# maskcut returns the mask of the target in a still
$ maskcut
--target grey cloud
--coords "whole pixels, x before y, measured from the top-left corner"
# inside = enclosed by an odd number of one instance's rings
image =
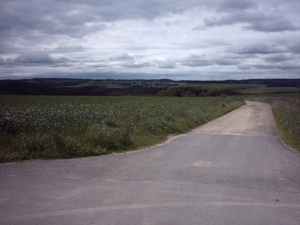
[[[28,53],[26,54],[22,54],[18,56],[15,60],[15,62],[20,63],[39,63],[48,64],[53,63],[53,61],[50,57],[49,54],[45,53]]]
[[[281,53],[285,51],[279,48],[274,45],[266,44],[251,44],[253,45],[240,46],[230,50],[228,50],[234,53],[241,54],[264,54]]]
[[[237,11],[239,12],[234,12],[220,18],[213,17],[204,19],[204,24],[194,28],[194,30],[200,30],[206,27],[221,26],[228,25],[232,25],[238,23],[247,23],[250,24],[243,27],[245,29],[264,32],[271,32],[294,31],[300,29],[286,19],[282,13],[276,12],[270,15],[267,15],[261,12],[257,12]]]
[[[134,59],[134,58],[127,53],[123,53],[121,54],[120,54],[109,57],[109,60],[114,61],[119,61],[130,60],[130,61]]]
[[[252,67],[251,69],[251,66],[247,65],[239,65],[237,68],[240,70],[244,70],[251,71]]]
[[[228,65],[238,65],[239,63],[239,62],[235,60],[223,59],[218,59],[213,62],[217,65],[225,66]]]
[[[98,62],[93,62],[95,63],[90,64],[92,63],[84,63],[83,65],[87,66],[85,67],[94,68],[103,68],[108,67],[108,65],[104,63]]]
[[[121,72],[107,71],[100,71],[98,72],[87,72],[67,73],[62,73],[64,74],[58,73],[54,73],[45,74],[45,77],[67,78],[81,78],[102,79],[153,79],[159,79],[168,78],[172,79],[174,77],[179,76],[177,77],[182,77],[182,73],[178,74],[175,73],[171,75],[170,74],[144,73],[133,73],[125,72],[119,73]]]
[[[47,53],[43,52],[33,52],[31,53],[21,54],[17,57],[15,58],[14,63],[23,64],[56,64],[69,62],[69,59],[65,57],[56,58],[50,57],[51,56]]]
[[[283,19],[276,19],[272,20],[258,21],[252,22],[252,24],[251,25],[242,27],[245,29],[258,31],[267,32],[275,32],[290,31],[294,31],[299,29],[299,28],[295,26],[295,25],[288,21]]]
[[[0,54],[11,53],[14,48],[15,50],[15,46],[11,45],[13,44],[7,43],[9,42],[4,39],[6,39],[6,35],[2,35],[4,36],[1,36],[0,40]],[[1,31],[0,34],[1,35]]]
[[[141,68],[150,67],[151,65],[150,63],[146,62],[140,62],[136,61],[135,57],[130,55],[127,53],[120,53],[122,54],[117,54],[109,57],[108,60],[114,63],[116,63],[120,66],[126,68]]]
[[[266,64],[268,65],[260,64],[258,65],[253,65],[253,67],[257,69],[270,70],[275,69],[275,66],[274,65]]]
[[[13,65],[17,64],[15,63],[15,59],[11,58],[5,58],[7,59],[0,58],[0,65]]]
[[[53,62],[56,63],[62,63],[71,62],[71,60],[69,58],[65,57],[60,57],[58,58],[52,58]]]
[[[278,67],[278,69],[285,70],[299,70],[300,72],[300,66],[298,65],[290,65],[286,64],[288,65],[282,65]]]
[[[84,1],[80,0],[76,1],[40,1],[28,0],[24,1],[16,0],[12,0],[8,1],[0,1],[0,31],[3,35],[8,32],[22,33],[28,30],[34,30],[41,34],[65,35],[75,37],[82,37],[88,34],[105,29],[106,27],[105,23],[108,22],[126,19],[143,18],[147,18],[151,19],[158,15],[162,15],[168,11],[172,10],[171,4],[167,4],[159,1],[155,2],[147,1],[142,1],[138,2],[129,0],[124,1],[114,0],[108,1],[104,0],[98,1]]]
[[[255,68],[265,70],[277,69],[278,70],[300,70],[300,66],[298,65],[287,64],[277,65],[269,64],[265,65],[263,64],[261,65],[254,65]]]
[[[81,52],[85,51],[85,48],[80,45],[76,46],[62,46],[52,49],[44,48],[44,50],[48,50],[50,52],[57,52],[66,53]]]
[[[170,61],[162,61],[158,62],[158,67],[164,69],[171,69],[176,67],[175,63]]]
[[[216,46],[220,45],[218,46],[224,46],[229,45],[228,41],[226,41],[220,38],[212,38],[210,37],[207,41],[206,39],[206,43],[212,44],[212,45]]]
[[[240,11],[242,12],[237,12],[231,13],[225,16],[218,19],[216,17],[206,18],[205,17],[204,22],[205,26],[218,26],[229,25],[242,22],[250,22],[263,20],[265,19],[265,15],[262,13],[254,13],[246,12]]]
[[[8,65],[13,65],[15,63],[15,59],[11,58],[7,58],[5,61],[5,64]]]
[[[1,36],[10,33],[19,34],[28,31],[35,31],[40,35],[46,34],[59,35],[64,35],[79,38],[95,32],[105,30],[107,23],[123,20],[132,19],[146,19],[151,20],[159,16],[166,15],[169,13],[180,13],[189,8],[199,5],[198,1],[194,0],[186,1],[161,1],[157,0],[153,1],[147,0],[142,1],[130,0],[105,0],[97,1],[91,0],[87,1],[79,0],[67,0],[45,1],[28,0],[24,1],[18,0],[10,0],[8,1],[0,1],[0,28]]]
[[[300,53],[299,26],[299,18],[300,0],[269,0],[265,1],[251,0],[157,0],[91,0],[87,1],[81,0],[0,0],[0,76],[10,73],[25,75],[30,73],[42,76],[46,73],[71,71],[81,72],[83,77],[85,72],[108,70],[130,76],[129,72],[141,74],[146,71],[150,73],[174,73],[176,67],[176,72],[188,74],[200,70],[206,73],[225,74],[225,69],[230,74],[245,68],[254,68],[253,63],[262,62],[261,68],[297,68],[297,65],[287,64],[297,61]],[[189,33],[190,26],[196,26],[206,15],[214,15],[203,20],[203,24],[195,29],[207,29],[197,33]],[[150,60],[157,55],[162,55],[166,58],[178,60],[154,61]],[[222,33],[217,29],[208,29],[217,26],[226,26],[227,32]],[[201,53],[179,59],[180,55],[188,55],[192,53]],[[116,54],[116,51],[131,53]],[[250,30],[262,32],[260,33],[248,32]],[[216,57],[223,54],[230,57]],[[213,65],[210,69],[201,67]],[[269,73],[266,69],[259,73]],[[294,69],[291,73],[298,75]],[[71,68],[58,69],[67,66]],[[56,55],[69,57],[55,57]],[[245,71],[244,75],[252,71]],[[256,69],[256,76],[260,75]],[[271,11],[276,8],[281,10]]]
[[[150,67],[151,65],[150,63],[142,62],[136,62],[132,63],[128,63],[123,65],[123,67],[130,68],[139,68]]]
[[[283,62],[293,59],[293,57],[282,54],[277,55],[271,56],[264,58],[265,61],[273,63],[271,62]]]
[[[239,1],[233,0],[224,0],[217,6],[217,10],[220,11],[228,11],[230,12],[238,10],[245,10],[251,8],[253,8],[257,6],[258,5],[253,2],[248,0],[237,0]]]
[[[143,18],[151,20],[159,16],[168,14],[169,13],[181,13],[187,9],[191,7],[198,6],[199,2],[196,0],[187,0],[183,1],[173,0],[174,1],[168,0],[164,1],[156,0],[142,0],[138,1],[134,0],[122,0],[124,1],[116,0],[103,0],[99,1],[95,0],[86,1],[80,0],[74,0],[70,1],[66,0],[59,0],[58,2],[71,4],[69,3],[77,4],[81,7],[91,6],[90,10],[98,14],[102,21],[114,21],[128,19],[132,19]]]
[[[83,7],[76,4],[68,3],[70,4],[59,4],[53,1],[35,1],[29,0],[25,2],[14,0],[9,1],[2,1],[0,4],[0,32],[4,34],[9,32],[22,33],[29,30],[37,31],[41,34],[59,34],[77,37],[81,37],[92,32],[104,29],[106,25],[96,22],[101,22],[96,14],[89,13],[90,6]]]
[[[291,52],[295,53],[300,54],[300,40],[299,40],[294,43],[289,45],[288,48]]]
[[[191,54],[191,55],[184,59],[182,63],[182,65],[192,67],[199,67],[211,65],[211,62],[206,59],[205,57],[193,54]]]
[[[8,33],[20,34],[29,30],[34,31],[40,35],[63,35],[80,38],[95,32],[107,29],[106,23],[120,20],[145,18],[151,20],[159,16],[166,15],[169,13],[180,13],[193,7],[202,7],[197,0],[181,1],[157,1],[152,1],[146,0],[142,1],[128,0],[121,1],[117,0],[86,1],[80,0],[39,1],[29,0],[25,2],[18,0],[0,1],[0,33],[2,37]],[[219,19],[213,18],[208,18],[203,21],[206,26],[222,26],[242,22],[251,23],[245,29],[261,31],[274,32],[299,29],[296,26],[284,18],[283,14],[266,15],[262,13],[253,13],[242,11],[244,10],[257,7],[255,3],[251,1],[241,0],[237,1],[233,0],[220,1],[214,0],[212,1],[204,1],[203,6],[217,8],[219,11],[234,12]],[[278,27],[273,25],[278,23]]]
[[[188,66],[191,67],[199,67],[212,65],[227,66],[233,65],[237,65],[240,63],[236,60],[223,58],[211,59],[207,60],[205,56],[201,56],[193,54],[183,59],[182,65]]]

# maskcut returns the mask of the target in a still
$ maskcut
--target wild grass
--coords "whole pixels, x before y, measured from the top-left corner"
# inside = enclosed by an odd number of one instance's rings
[[[277,124],[277,126],[281,133],[281,137],[283,141],[296,150],[300,153],[300,99],[283,97],[261,97],[259,98],[252,98],[251,100],[266,102],[271,105],[274,118]]]
[[[169,135],[182,133],[224,114],[245,103],[241,100],[225,97],[203,98],[180,98],[146,97],[53,97],[31,96],[0,96],[0,162],[34,159],[46,159],[79,157],[105,154],[143,148],[160,142],[166,139]]]
[[[276,98],[272,100],[272,109],[274,117],[277,123],[278,127],[282,134],[282,139],[288,144],[295,149],[300,152],[300,100],[289,98]]]

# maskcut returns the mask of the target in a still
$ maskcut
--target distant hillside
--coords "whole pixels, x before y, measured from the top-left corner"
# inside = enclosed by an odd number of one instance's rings
[[[9,80],[0,80],[0,94],[13,95],[84,95],[107,96],[148,95],[171,96],[175,96],[179,97],[184,96],[206,96],[229,95],[235,95],[245,93],[264,93],[273,92],[270,90],[275,90],[275,92],[300,92],[300,79],[261,79],[239,80],[211,81],[175,81],[167,79],[149,80],[120,80],[110,79],[104,80],[82,79],[72,79],[47,78],[43,79]]]

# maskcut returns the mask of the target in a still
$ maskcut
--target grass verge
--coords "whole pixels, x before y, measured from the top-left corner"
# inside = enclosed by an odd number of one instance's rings
[[[62,97],[11,96],[0,99],[0,162],[4,162],[34,159],[47,159],[80,157],[113,153],[144,148],[158,143],[165,140],[169,135],[183,133],[224,114],[244,104],[243,100],[225,97],[197,98],[138,97]]]

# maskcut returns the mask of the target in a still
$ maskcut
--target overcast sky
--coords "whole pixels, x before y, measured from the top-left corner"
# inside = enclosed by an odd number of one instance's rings
[[[0,79],[8,79],[42,77],[107,78],[129,79],[133,78],[152,79],[168,78],[172,79],[211,80],[262,78],[300,78],[300,0],[160,0],[0,0]]]

